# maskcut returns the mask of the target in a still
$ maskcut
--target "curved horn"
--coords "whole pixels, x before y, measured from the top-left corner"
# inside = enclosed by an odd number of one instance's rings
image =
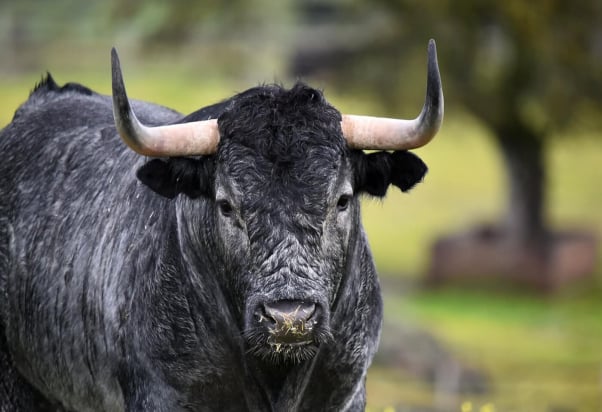
[[[350,147],[358,149],[389,150],[404,150],[418,148],[428,143],[438,131],[442,123],[444,110],[444,100],[437,60],[435,40],[430,39],[428,47],[428,67],[426,99],[420,115],[415,120],[408,120],[350,115],[344,115],[341,124],[344,136]]]
[[[142,155],[154,157],[165,157],[210,154],[215,152],[219,141],[219,134],[216,119],[171,125],[152,127],[145,126],[137,119],[132,109],[126,93],[118,56],[114,47],[111,52],[112,72],[113,113],[116,127],[123,141],[132,149]]]

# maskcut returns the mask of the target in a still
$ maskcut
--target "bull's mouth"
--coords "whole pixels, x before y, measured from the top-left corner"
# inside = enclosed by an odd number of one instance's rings
[[[295,332],[283,334],[274,332],[270,330],[270,334],[268,338],[267,337],[267,342],[271,349],[278,353],[284,350],[290,350],[290,348],[305,346],[315,344],[313,337],[310,332],[300,333],[295,334]]]
[[[307,340],[309,341],[286,343],[268,342],[271,353],[271,359],[279,356],[284,360],[292,360],[296,363],[306,360],[314,356],[318,348],[318,344],[312,340]]]
[[[289,347],[304,346],[310,345],[314,343],[314,341],[308,340],[309,341],[295,342],[284,343],[278,342],[268,342],[269,344],[275,352],[280,352],[280,351]]]
[[[246,341],[249,353],[272,363],[299,363],[310,359],[316,354],[321,343],[327,340],[330,335],[324,327],[322,320],[323,316],[320,306],[313,303],[291,300],[284,300],[257,305],[245,332]]]
[[[317,352],[320,344],[314,340],[309,340],[294,342],[283,342],[275,341],[261,333],[247,333],[245,334],[248,348],[247,352],[264,361],[275,364],[298,364],[313,358]]]

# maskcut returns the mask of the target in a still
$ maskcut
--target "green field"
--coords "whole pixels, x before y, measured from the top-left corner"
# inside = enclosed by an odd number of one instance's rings
[[[431,168],[424,182],[407,195],[392,190],[384,201],[365,199],[363,203],[364,220],[378,266],[386,283],[400,281],[406,286],[398,293],[385,287],[386,317],[391,322],[408,323],[433,335],[460,361],[485,373],[491,380],[490,390],[480,395],[447,393],[439,391],[402,368],[375,366],[368,377],[368,402],[370,411],[527,411],[602,411],[602,270],[599,263],[594,277],[550,296],[538,296],[526,291],[457,287],[433,291],[420,288],[418,282],[428,263],[430,246],[437,236],[465,228],[474,223],[495,221],[503,211],[505,183],[501,160],[488,131],[466,114],[450,112],[447,116],[441,133],[431,145],[416,151]],[[602,234],[602,139],[596,134],[576,133],[551,141],[547,155],[549,167],[549,223],[556,228],[582,227]],[[125,68],[125,78],[130,97],[159,102],[185,112],[220,99],[251,85],[233,84],[216,78],[198,80],[190,72],[170,73],[170,82],[165,82],[165,70],[137,71]],[[9,122],[13,112],[40,76],[24,75],[1,78],[0,125]],[[58,83],[77,79],[104,93],[111,91],[108,71],[101,73],[54,73]],[[327,88],[326,93],[343,111],[367,111],[371,107],[345,96],[330,96]],[[416,113],[401,114],[407,117]]]

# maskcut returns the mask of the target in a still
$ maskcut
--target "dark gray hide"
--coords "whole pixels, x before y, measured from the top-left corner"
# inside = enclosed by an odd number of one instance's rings
[[[391,183],[407,191],[427,170],[420,160],[407,152],[365,154],[348,149],[340,132],[340,114],[325,102],[320,92],[299,84],[289,91],[275,85],[256,88],[185,117],[165,108],[145,102],[132,102],[140,121],[151,125],[219,118],[221,141],[216,155],[193,158],[146,159],[129,150],[120,140],[113,124],[111,100],[74,83],[59,88],[49,76],[37,87],[0,136],[0,411],[59,410],[86,411],[358,411],[365,407],[365,376],[379,339],[382,305],[375,270],[360,220],[359,195],[363,192],[383,196]],[[286,304],[304,304],[293,326],[308,329],[300,338],[273,330],[285,324]]]

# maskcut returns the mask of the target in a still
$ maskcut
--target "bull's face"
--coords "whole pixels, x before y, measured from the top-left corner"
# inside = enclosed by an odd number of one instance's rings
[[[344,273],[351,239],[358,224],[357,203],[353,196],[353,179],[346,146],[340,130],[340,115],[331,107],[326,105],[320,94],[309,88],[300,87],[284,94],[281,89],[269,89],[270,98],[254,96],[220,117],[220,133],[223,137],[217,156],[215,187],[216,222],[226,262],[230,263],[236,289],[243,291],[242,314],[244,332],[250,352],[267,359],[301,361],[313,355],[319,344],[328,341],[331,335],[329,326],[330,312]]]
[[[406,191],[422,178],[427,168],[418,158],[407,152],[380,152],[367,155],[358,150],[350,150],[341,132],[339,112],[327,103],[319,92],[300,84],[290,90],[274,87],[264,87],[239,96],[219,118],[220,143],[216,155],[195,160],[182,158],[148,162],[139,172],[139,178],[158,193],[172,197],[181,191],[193,198],[202,196],[210,200],[212,223],[203,223],[215,228],[214,237],[216,253],[223,275],[219,281],[233,301],[248,351],[267,361],[280,362],[301,362],[313,356],[318,348],[331,340],[330,318],[342,284],[347,274],[360,228],[358,195],[363,192],[382,197],[391,183]]]
[[[312,354],[319,343],[328,340],[330,309],[345,269],[345,264],[357,206],[354,201],[349,167],[341,167],[342,157],[335,153],[315,153],[318,159],[329,162],[311,169],[305,159],[296,159],[285,165],[272,165],[269,161],[261,167],[255,155],[233,147],[238,161],[219,163],[216,178],[215,210],[217,230],[234,288],[241,291],[244,332],[252,352],[267,358],[287,358],[301,360]]]

